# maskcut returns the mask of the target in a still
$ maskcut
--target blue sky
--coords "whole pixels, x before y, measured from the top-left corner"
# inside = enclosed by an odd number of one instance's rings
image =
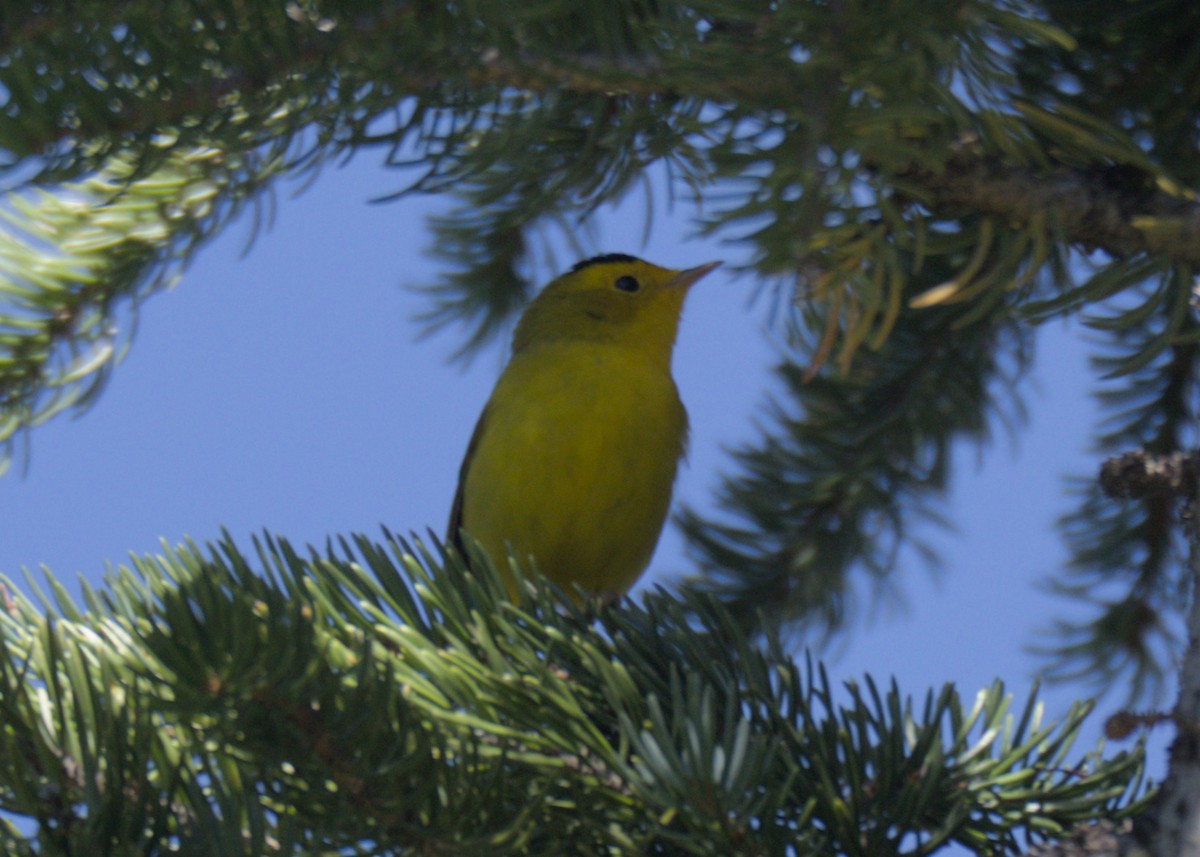
[[[362,156],[344,169],[328,169],[298,197],[282,187],[274,223],[245,252],[251,224],[238,221],[201,253],[177,287],[141,306],[132,349],[95,406],[76,419],[59,418],[31,433],[31,457],[0,480],[0,573],[14,578],[43,564],[60,578],[99,581],[108,565],[189,537],[203,543],[227,528],[242,545],[264,528],[301,544],[352,531],[376,533],[381,523],[400,533],[443,531],[467,437],[504,360],[506,342],[480,353],[466,371],[445,361],[460,342],[451,332],[417,342],[414,316],[428,305],[409,287],[433,281],[437,269],[424,253],[431,240],[423,219],[440,201],[416,199],[372,206],[368,201],[401,187],[404,177]],[[1039,333],[1036,370],[1025,391],[1030,420],[1013,441],[1001,431],[986,449],[959,448],[948,509],[957,531],[930,533],[945,559],[945,573],[936,579],[917,565],[900,573],[906,605],[888,604],[825,654],[835,681],[870,674],[918,697],[950,680],[968,697],[1000,676],[1023,702],[1038,662],[1023,649],[1070,606],[1036,588],[1065,557],[1052,522],[1069,507],[1061,476],[1092,471],[1098,465],[1084,453],[1096,410],[1086,392],[1093,386],[1078,329],[1054,322]],[[720,270],[691,291],[675,359],[675,373],[692,422],[691,451],[675,494],[702,508],[730,461],[723,449],[754,438],[779,344],[767,321],[767,301],[750,302],[755,283]],[[660,198],[649,243],[642,245],[644,206],[637,200],[597,218],[596,252],[631,252],[663,265],[681,268],[718,258],[740,262],[739,247],[689,237],[690,208],[666,212]],[[679,535],[668,529],[645,580],[652,582],[689,569]],[[1045,692],[1048,716],[1058,716],[1079,690],[1062,687]],[[1104,700],[1089,734],[1121,703],[1120,694]],[[563,253],[560,270],[576,260]]]

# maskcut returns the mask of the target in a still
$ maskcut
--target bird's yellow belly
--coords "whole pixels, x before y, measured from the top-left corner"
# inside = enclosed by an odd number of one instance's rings
[[[644,570],[655,547],[668,510],[673,481],[686,436],[686,416],[669,373],[622,355],[596,354],[594,348],[579,356],[567,349],[552,360],[514,360],[502,376],[486,413],[486,422],[465,477],[462,514],[463,530],[480,541],[497,567],[505,568],[508,549],[525,565],[531,555],[540,571],[560,585],[601,593],[624,592]]]

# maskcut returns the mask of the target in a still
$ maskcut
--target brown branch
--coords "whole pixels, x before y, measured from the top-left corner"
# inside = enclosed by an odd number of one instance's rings
[[[325,27],[303,20],[289,20],[279,36],[293,48],[258,60],[253,71],[225,66],[222,75],[172,82],[170,99],[136,97],[94,127],[73,123],[44,130],[28,141],[29,151],[40,151],[68,136],[83,140],[121,135],[144,137],[154,126],[186,124],[184,119],[226,112],[232,96],[261,96],[277,84],[302,75],[324,74],[331,83],[342,74],[354,79],[386,81],[397,98],[485,86],[545,93],[555,90],[664,99],[689,98],[809,115],[822,93],[813,93],[813,78],[792,72],[787,63],[770,62],[762,69],[750,64],[745,75],[729,78],[701,74],[706,53],[723,41],[753,55],[763,33],[730,33],[716,27],[709,39],[695,41],[677,63],[656,56],[583,54],[543,56],[520,47],[505,51],[481,45],[452,71],[402,64],[390,52],[374,49],[411,24],[412,9],[404,4],[387,4],[381,10]],[[1099,249],[1116,258],[1140,254],[1159,255],[1200,268],[1200,203],[1190,195],[1169,192],[1156,185],[1153,176],[1131,165],[1076,167],[1062,164],[1046,168],[1011,163],[985,154],[971,141],[958,147],[940,169],[915,164],[890,172],[906,192],[939,215],[958,216],[970,210],[1024,225],[1044,216],[1062,239],[1088,250]],[[38,32],[58,19],[43,14],[13,25]],[[390,136],[382,133],[357,142],[387,142]],[[386,67],[362,58],[388,57]],[[348,109],[338,101],[330,109]],[[7,44],[0,38],[0,54]]]
[[[1189,641],[1180,666],[1179,695],[1173,712],[1176,734],[1170,746],[1167,776],[1145,819],[1138,820],[1145,830],[1141,837],[1155,857],[1182,855],[1193,857],[1200,852],[1200,492],[1197,488],[1195,465],[1200,456],[1192,455],[1191,480],[1185,479],[1180,490],[1185,500],[1181,516],[1188,547],[1188,566],[1191,602],[1187,617]]]
[[[1140,254],[1160,255],[1200,268],[1200,205],[1194,197],[1169,193],[1156,186],[1154,177],[1128,164],[1082,168],[1061,165],[1046,169],[1004,163],[965,146],[953,154],[940,171],[913,166],[896,174],[925,206],[939,214],[952,215],[970,211],[989,214],[1023,224],[1044,216],[1065,240],[1088,250],[1101,250],[1117,258]]]
[[[1099,481],[1106,494],[1115,497],[1143,498],[1151,496],[1190,497],[1195,493],[1197,484],[1200,480],[1200,453],[1175,452],[1168,455],[1152,455],[1143,450],[1135,450],[1107,460],[1101,467]]]
[[[1150,808],[1138,821],[1136,832],[1139,840],[1156,856],[1200,854],[1200,452],[1180,452],[1155,456],[1141,449],[1107,460],[1102,467],[1100,481],[1106,493],[1116,497],[1158,497],[1179,501],[1182,528],[1188,543],[1191,603],[1187,618],[1189,643],[1181,663],[1178,700],[1170,718],[1176,726],[1176,735],[1171,745],[1168,774]],[[1153,715],[1152,720],[1161,721],[1162,715]]]
[[[1140,853],[1130,834],[1131,824],[1127,821],[1119,825],[1104,820],[1094,823],[1083,825],[1064,838],[1035,846],[1025,853],[1025,857],[1116,857]]]
[[[506,51],[482,43],[473,51],[463,50],[453,69],[431,68],[420,56],[406,66],[403,57],[392,50],[402,27],[412,27],[416,14],[410,4],[394,3],[338,21],[318,22],[288,8],[287,20],[270,19],[278,28],[274,40],[291,48],[264,56],[255,53],[254,69],[244,69],[230,62],[236,51],[223,51],[218,71],[170,82],[170,86],[129,91],[118,87],[109,114],[64,115],[59,121],[22,129],[27,152],[38,153],[65,140],[96,140],[117,136],[142,137],[156,127],[185,125],[197,117],[228,114],[234,101],[246,102],[295,77],[321,75],[332,85],[341,77],[386,82],[398,101],[403,97],[482,87],[496,87],[542,93],[554,91],[673,99],[691,97],[716,102],[738,102],[776,108],[789,102],[804,88],[784,63],[774,63],[769,73],[720,79],[709,74],[702,58],[708,44],[697,40],[690,56],[677,63],[665,63],[661,57],[635,54],[561,53],[548,57],[520,47]],[[48,38],[62,26],[61,16],[37,11],[0,32],[0,56],[7,56],[20,41],[9,33],[24,34],[26,40]],[[735,40],[745,54],[760,52],[756,31],[714,26],[725,41]],[[115,6],[110,25],[129,20],[144,4],[129,2]],[[336,99],[333,108],[347,110],[347,104]],[[152,65],[143,73],[154,78]],[[676,81],[686,79],[686,92]]]

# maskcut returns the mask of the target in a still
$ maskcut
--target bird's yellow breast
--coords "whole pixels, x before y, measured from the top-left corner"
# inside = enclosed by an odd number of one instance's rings
[[[667,365],[648,359],[638,349],[567,341],[535,346],[516,354],[503,373],[484,412],[462,475],[461,529],[479,541],[497,566],[503,568],[508,549],[524,563],[532,555],[539,570],[567,590],[576,585],[596,593],[619,593],[630,587],[647,565],[665,521],[678,462],[686,445],[687,417]]]

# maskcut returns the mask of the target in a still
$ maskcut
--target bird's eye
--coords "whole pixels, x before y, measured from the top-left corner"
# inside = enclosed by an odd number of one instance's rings
[[[619,290],[631,293],[639,291],[640,285],[637,279],[631,276],[625,275],[617,279],[614,285]]]

